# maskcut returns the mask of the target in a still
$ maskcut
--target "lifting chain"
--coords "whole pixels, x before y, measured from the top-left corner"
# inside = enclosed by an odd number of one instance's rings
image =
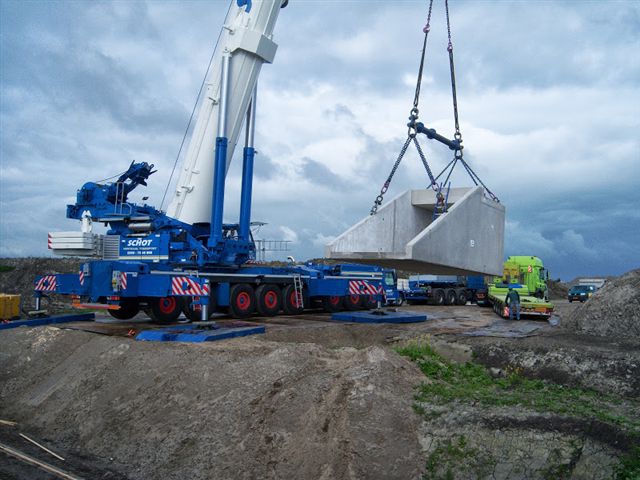
[[[448,41],[447,50],[449,55],[450,75],[451,80],[452,96],[455,132],[454,135],[454,139],[458,141],[462,144],[462,135],[460,130],[457,97],[453,50],[453,46],[451,34],[448,0],[445,0],[445,6],[447,29]],[[455,151],[455,158],[462,159],[463,155],[461,149]]]
[[[370,211],[370,215],[375,215],[379,207],[382,203],[384,195],[387,191],[394,175],[411,142],[413,141],[433,185],[435,182],[431,170],[416,138],[416,132],[414,127],[409,126],[407,138],[396,160],[386,181],[381,189],[380,193],[376,198]],[[418,107],[424,66],[426,49],[432,12],[433,0],[430,0],[429,5],[426,24],[423,28],[424,37],[423,42],[422,51],[415,91],[413,105],[410,112],[409,118],[411,126],[418,119],[419,111]]]
[[[463,158],[462,140],[459,119],[452,39],[448,0],[445,0],[445,7],[448,43],[447,48],[449,60],[455,132],[454,137],[461,147],[455,150],[454,157],[440,173],[434,178],[433,174],[422,149],[416,137],[417,132],[414,126],[419,116],[419,101],[425,58],[426,49],[432,13],[433,0],[430,0],[428,10],[427,21],[423,29],[424,37],[421,56],[414,97],[413,105],[410,111],[408,133],[407,138],[380,193],[376,198],[369,214],[374,216],[383,200],[384,195],[388,189],[395,173],[411,142],[413,142],[429,177],[430,183],[429,187],[436,191],[438,195],[442,196],[442,187],[447,184],[457,163],[461,163],[471,178],[475,185],[481,184],[487,193],[494,201],[499,202],[498,198],[491,192]],[[447,171],[446,180],[438,185],[438,180]]]
[[[430,187],[435,189],[437,184],[430,167],[420,145],[417,138],[413,137],[413,141],[422,162],[429,177],[430,181]]]
[[[413,137],[409,135],[402,148],[398,156],[386,181],[381,189],[380,194],[376,198],[370,212],[370,215],[376,215],[378,208],[382,203],[384,195],[387,191],[394,175],[404,156],[410,144]]]
[[[421,56],[414,97],[413,106],[410,112],[409,120],[410,125],[413,125],[418,118],[419,114],[419,109],[418,109],[421,86],[422,81],[425,58],[428,35],[430,31],[430,24],[432,12],[433,0],[430,0],[426,23],[423,29],[424,36]],[[414,127],[410,126],[407,134],[411,137],[415,137],[416,133]]]

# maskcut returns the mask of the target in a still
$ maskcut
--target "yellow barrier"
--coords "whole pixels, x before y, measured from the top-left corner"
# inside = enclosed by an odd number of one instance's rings
[[[21,296],[19,295],[0,294],[0,320],[6,320],[15,319],[20,317],[20,306]]]

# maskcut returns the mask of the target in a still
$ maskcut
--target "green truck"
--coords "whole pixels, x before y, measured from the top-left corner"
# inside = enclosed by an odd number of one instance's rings
[[[510,256],[504,263],[502,277],[496,277],[488,287],[488,299],[489,303],[497,314],[505,318],[509,317],[509,306],[506,299],[510,286],[520,294],[521,316],[536,316],[544,318],[550,317],[554,309],[554,305],[548,301],[548,291],[547,286],[548,272],[545,268],[541,259],[534,256]]]

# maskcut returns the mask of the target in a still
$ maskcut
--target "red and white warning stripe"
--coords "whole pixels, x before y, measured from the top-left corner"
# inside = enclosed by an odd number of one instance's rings
[[[210,289],[208,284],[202,285],[202,286],[196,281],[189,277],[183,276],[177,276],[172,278],[172,295],[182,295],[205,296],[209,295]]]
[[[85,275],[83,271],[80,271],[79,274],[79,282],[82,287],[84,285]]]
[[[365,295],[363,294],[374,295],[379,293],[378,288],[370,283],[366,281],[362,280],[354,280],[349,282],[349,294],[354,295]]]
[[[386,291],[382,284],[381,284],[379,288],[378,289],[378,294],[381,294],[383,297],[383,302],[386,303],[387,301],[387,296]]]
[[[57,287],[57,277],[54,275],[48,275],[44,276],[37,281],[35,288],[35,290],[40,291],[55,291]]]
[[[48,249],[52,249],[52,240],[50,232],[48,235]]]
[[[125,272],[121,272],[120,277],[120,290],[126,290],[127,288],[127,273]]]

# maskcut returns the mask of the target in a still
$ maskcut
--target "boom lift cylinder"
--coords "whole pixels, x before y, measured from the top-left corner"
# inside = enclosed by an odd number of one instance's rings
[[[223,235],[222,230],[224,203],[224,197],[226,170],[227,146],[228,140],[226,136],[226,121],[228,98],[229,68],[230,60],[230,54],[225,54],[222,59],[221,90],[218,121],[218,129],[216,141],[215,158],[215,171],[212,204],[212,213],[210,237],[208,244],[210,248],[215,247],[222,239]]]
[[[254,147],[255,121],[255,115],[257,86],[253,93],[252,99],[247,112],[246,126],[245,145],[243,152],[243,162],[242,185],[239,225],[239,237],[240,241],[249,241],[251,205],[252,197],[252,187],[253,171],[255,151]]]

